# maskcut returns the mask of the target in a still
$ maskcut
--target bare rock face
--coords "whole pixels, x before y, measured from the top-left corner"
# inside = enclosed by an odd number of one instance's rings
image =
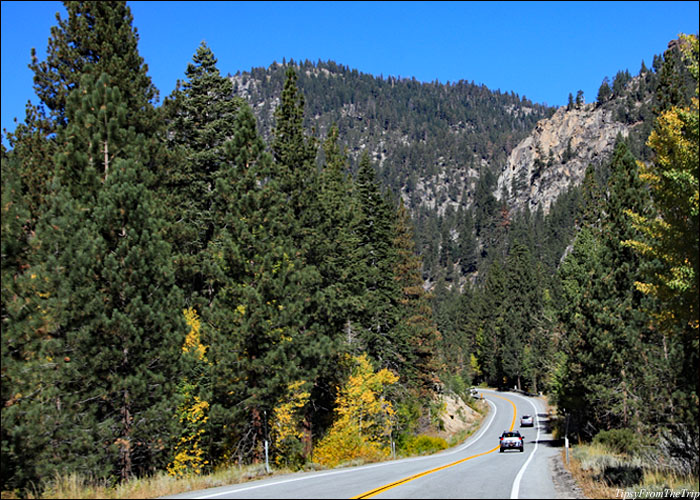
[[[511,153],[506,164],[499,174],[495,196],[499,199],[506,193],[510,200],[509,204],[516,212],[528,207],[534,212],[541,205],[545,214],[557,197],[571,185],[581,184],[589,164],[597,165],[606,160],[613,149],[617,135],[628,136],[628,125],[613,120],[611,110],[589,104],[569,111],[564,107],[559,108],[551,118],[540,120],[531,135],[520,142]]]

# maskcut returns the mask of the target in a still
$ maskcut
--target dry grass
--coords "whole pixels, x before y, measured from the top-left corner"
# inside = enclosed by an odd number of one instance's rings
[[[643,462],[640,458],[614,453],[606,447],[595,443],[593,444],[577,445],[570,450],[569,457],[569,465],[565,461],[565,449],[561,453],[562,461],[586,496],[590,498],[621,498],[621,492],[662,492],[670,490],[677,491],[698,491],[698,476],[690,477],[680,476],[672,471],[659,469]],[[640,483],[626,488],[608,485],[605,481],[601,479],[606,468],[615,466],[627,465],[639,468],[644,472]]]
[[[632,488],[629,488],[630,491],[637,491],[641,489],[651,492],[661,492],[671,490],[678,492],[685,490],[697,492],[700,482],[699,476],[691,477],[679,476],[671,471],[651,470],[645,470],[644,474],[643,483]]]
[[[178,478],[173,477],[164,472],[151,477],[130,480],[115,486],[110,486],[103,482],[95,481],[73,474],[69,476],[57,478],[43,493],[34,492],[29,494],[26,498],[38,498],[61,499],[65,498],[84,499],[115,499],[138,498],[152,498],[181,493],[189,491],[241,483],[274,475],[289,474],[290,470],[277,470],[268,475],[262,465],[250,465],[252,466],[234,467],[219,470],[207,475]],[[2,492],[2,498],[18,498],[14,492]]]
[[[594,479],[595,472],[590,469],[586,470],[582,468],[580,459],[576,458],[572,452],[574,450],[569,449],[569,464],[566,463],[566,450],[562,449],[561,454],[561,458],[565,468],[569,471],[576,482],[583,492],[586,497],[603,499],[614,498],[620,498],[616,494],[617,490],[609,487],[605,484]]]

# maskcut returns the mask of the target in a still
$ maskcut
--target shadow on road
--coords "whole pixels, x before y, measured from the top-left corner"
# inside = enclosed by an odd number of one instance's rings
[[[534,428],[528,428],[536,433],[539,427],[541,439],[537,440],[532,435],[530,439],[524,434],[526,443],[537,444],[553,448],[560,448],[564,446],[564,439],[554,439],[551,437],[552,431],[554,427],[554,423],[547,413],[537,413],[537,426]],[[524,428],[520,427],[520,433],[527,432]],[[546,436],[542,436],[543,433]]]

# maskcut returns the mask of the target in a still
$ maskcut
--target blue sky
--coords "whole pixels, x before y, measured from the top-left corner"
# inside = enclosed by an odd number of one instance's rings
[[[367,74],[414,77],[420,81],[456,82],[462,79],[506,92],[512,91],[542,104],[565,105],[569,94],[583,89],[586,101],[594,100],[602,79],[624,69],[638,74],[642,59],[650,67],[653,55],[663,53],[669,41],[681,33],[698,33],[699,2],[547,2],[187,2],[140,1],[129,2],[140,37],[139,49],[162,99],[173,90],[201,41],[205,39],[216,55],[222,75],[286,60],[332,60]],[[29,68],[30,50],[34,46],[40,59],[44,60],[51,26],[56,25],[55,13],[66,14],[61,2],[1,1],[1,59],[2,129],[14,130],[13,118],[23,119],[26,100],[36,102]]]

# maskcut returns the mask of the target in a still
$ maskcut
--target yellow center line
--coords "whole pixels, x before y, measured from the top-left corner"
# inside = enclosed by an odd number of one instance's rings
[[[462,459],[446,465],[413,475],[392,483],[380,487],[350,498],[357,499],[362,499],[371,498],[378,494],[406,483],[441,470],[454,466],[477,457],[489,454],[499,449],[500,445],[490,450]],[[510,432],[514,428],[516,419],[516,408],[514,403],[510,400],[500,396],[491,395],[509,402],[513,407],[513,417],[510,429]]]
[[[517,411],[514,403],[510,400],[506,398],[493,394],[491,395],[494,397],[496,397],[504,400],[509,402],[513,407],[513,417],[511,425],[509,431],[512,431],[515,425],[516,419],[516,415]]]

